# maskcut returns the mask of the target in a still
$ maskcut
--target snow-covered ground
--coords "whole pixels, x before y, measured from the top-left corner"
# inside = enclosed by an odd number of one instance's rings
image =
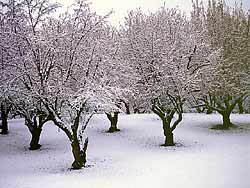
[[[184,119],[180,126],[175,130],[175,139],[178,146],[165,148],[160,146],[164,141],[160,120],[154,115],[127,115],[120,116],[118,125],[122,132],[110,134],[105,132],[109,126],[106,116],[96,115],[89,126],[87,132],[90,143],[88,151],[88,167],[81,170],[75,171],[70,170],[69,168],[73,160],[70,150],[69,143],[64,133],[51,124],[46,124],[41,137],[42,148],[38,151],[28,151],[30,135],[22,119],[10,120],[10,134],[6,136],[0,135],[0,188],[141,188],[236,188],[250,188],[250,115],[232,115],[232,119],[233,123],[242,125],[239,128],[227,131],[221,131],[208,129],[213,125],[220,123],[220,117],[215,114],[210,115],[196,114],[185,114]]]

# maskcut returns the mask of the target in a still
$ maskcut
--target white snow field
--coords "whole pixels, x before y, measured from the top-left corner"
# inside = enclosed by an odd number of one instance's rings
[[[210,115],[200,114],[185,114],[183,121],[175,131],[175,139],[178,145],[174,147],[164,147],[160,146],[164,141],[161,124],[161,122],[155,115],[149,114],[150,115],[120,115],[118,125],[121,131],[117,133],[106,133],[109,123],[104,115],[95,115],[87,129],[87,133],[90,142],[87,154],[88,154],[87,168],[75,171],[69,169],[73,160],[69,143],[64,133],[51,124],[45,124],[41,139],[42,149],[37,151],[29,151],[28,148],[30,136],[27,128],[23,125],[24,121],[22,119],[10,120],[9,126],[10,132],[7,136],[0,135],[0,188],[250,188],[250,115],[232,115],[232,122],[240,125],[239,128],[225,131],[214,130],[208,129],[213,125],[220,123],[221,119],[219,115],[214,114]]]

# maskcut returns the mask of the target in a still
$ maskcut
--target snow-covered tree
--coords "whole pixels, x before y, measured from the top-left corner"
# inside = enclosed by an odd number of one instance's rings
[[[39,140],[43,124],[50,119],[48,119],[49,114],[46,114],[46,110],[42,106],[41,101],[36,97],[37,93],[41,94],[43,91],[43,84],[47,79],[44,75],[44,67],[49,60],[48,57],[41,58],[41,53],[45,52],[48,49],[46,45],[47,40],[44,40],[39,32],[42,23],[46,17],[58,7],[58,5],[50,3],[46,0],[41,0],[37,1],[33,0],[21,0],[19,1],[11,0],[2,4],[4,8],[3,17],[5,17],[5,27],[0,36],[4,38],[2,47],[6,53],[5,58],[5,81],[3,87],[3,96],[7,96],[9,101],[13,105],[16,112],[20,115],[25,118],[25,122],[32,136],[30,145],[30,149],[34,150],[40,148]]]
[[[96,52],[101,60],[99,64],[100,69],[96,72],[96,80],[98,80],[98,83],[107,89],[106,94],[106,98],[109,98],[111,106],[107,106],[103,111],[107,116],[109,120],[111,125],[108,131],[109,133],[119,131],[117,127],[118,118],[118,114],[123,112],[129,113],[129,108],[127,100],[131,93],[129,85],[129,74],[130,76],[129,69],[123,62],[121,59],[121,49],[122,43],[120,35],[117,29],[110,25],[106,24],[99,32],[98,43],[96,47]]]
[[[134,70],[135,84],[139,94],[137,97],[144,101],[144,105],[148,107],[162,119],[165,141],[164,146],[170,146],[174,145],[173,132],[182,120],[184,103],[188,97],[190,92],[194,92],[197,87],[197,83],[199,79],[199,72],[201,68],[206,66],[210,63],[207,58],[210,52],[209,47],[205,42],[205,35],[201,32],[195,32],[192,26],[183,13],[176,9],[168,9],[162,6],[156,13],[144,14],[141,10],[131,11],[126,19],[126,25],[123,30],[124,40],[124,61],[128,62],[129,66],[133,66]]]
[[[51,19],[43,26],[47,28],[42,35],[48,39],[57,37],[53,42],[53,66],[50,71],[52,74],[49,80],[45,85],[45,93],[39,96],[51,116],[52,121],[66,134],[71,144],[74,161],[72,165],[73,169],[79,169],[85,166],[86,160],[86,152],[88,144],[88,140],[83,134],[90,120],[94,113],[101,112],[115,105],[110,98],[112,88],[103,82],[105,76],[102,72],[104,68],[103,64],[106,60],[106,47],[103,42],[102,34],[105,29],[105,20],[107,16],[101,17],[91,11],[88,4],[84,1],[78,1],[68,12],[61,16],[60,20]]]
[[[31,149],[36,149],[40,147],[38,143],[42,127],[46,122],[50,120],[66,134],[71,144],[74,161],[72,165],[74,169],[82,168],[86,162],[86,152],[88,144],[88,138],[85,139],[83,134],[91,118],[95,112],[103,112],[116,107],[115,100],[113,96],[117,96],[115,86],[106,82],[108,73],[106,68],[114,66],[112,59],[116,52],[115,45],[107,40],[113,37],[108,37],[109,33],[105,20],[109,16],[100,17],[90,10],[89,4],[85,1],[78,1],[67,10],[59,19],[46,16],[57,7],[57,4],[51,4],[46,1],[33,1],[25,0],[20,8],[24,15],[22,20],[14,23],[23,23],[17,26],[17,31],[12,33],[8,32],[3,33],[14,40],[11,47],[8,50],[8,42],[4,43],[4,48],[13,53],[10,61],[6,64],[8,69],[6,72],[11,73],[3,88],[5,93],[12,96],[9,101],[13,103],[16,111],[25,118],[25,122],[32,134]],[[33,147],[33,142],[37,145]]]
[[[15,17],[19,15],[18,14],[14,7],[15,7],[15,1],[0,1],[0,57],[1,65],[0,72],[1,76],[0,81],[0,89],[1,97],[0,95],[1,113],[1,130],[2,128],[1,134],[7,134],[8,132],[8,115],[10,111],[11,107],[11,104],[7,101],[8,97],[9,96],[4,93],[4,86],[6,82],[10,77],[10,75],[7,70],[6,65],[11,59],[13,57],[13,53],[12,52],[8,50],[13,43],[13,39],[9,37],[6,33],[14,33],[16,29],[17,25],[15,23]]]
[[[223,123],[222,128],[227,128],[231,125],[230,116],[237,104],[240,105],[249,93],[249,51],[250,38],[249,31],[249,15],[241,8],[236,7],[232,9],[226,5],[223,1],[209,1],[208,9],[206,13],[206,20],[207,28],[212,47],[214,52],[213,65],[209,67],[208,72],[203,75],[202,91],[207,96],[201,100],[206,107],[207,108],[217,112],[223,116]]]

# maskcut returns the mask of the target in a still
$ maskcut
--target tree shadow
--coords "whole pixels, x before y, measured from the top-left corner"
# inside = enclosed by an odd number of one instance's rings
[[[212,130],[227,130],[240,128],[236,125],[234,124],[229,125],[231,126],[226,127],[221,124],[215,124],[217,125],[213,125],[213,126],[209,128]]]

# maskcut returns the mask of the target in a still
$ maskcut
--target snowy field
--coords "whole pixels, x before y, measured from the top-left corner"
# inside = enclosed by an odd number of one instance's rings
[[[141,188],[237,188],[250,188],[250,115],[232,115],[232,122],[235,124],[240,124],[239,128],[226,131],[210,130],[210,126],[220,123],[220,116],[216,115],[190,114],[185,114],[184,119],[180,126],[175,130],[175,140],[178,146],[165,148],[160,146],[164,141],[161,124],[158,118],[154,115],[125,115],[119,117],[118,126],[122,132],[110,134],[105,132],[109,127],[109,123],[105,116],[96,115],[92,120],[87,131],[89,138],[88,158],[87,167],[81,170],[75,171],[70,170],[69,168],[73,160],[70,149],[69,143],[64,133],[51,124],[45,124],[41,139],[42,148],[38,151],[28,151],[30,135],[22,119],[10,120],[10,134],[6,136],[0,135],[0,188]]]

